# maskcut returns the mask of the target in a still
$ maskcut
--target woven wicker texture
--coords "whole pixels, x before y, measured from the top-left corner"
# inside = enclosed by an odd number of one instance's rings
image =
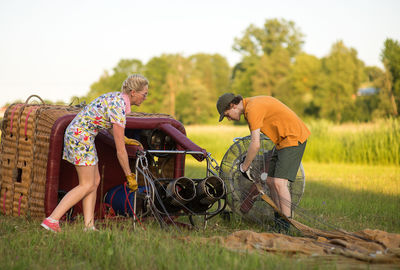
[[[60,117],[67,114],[76,114],[80,109],[76,107],[40,104],[28,104],[27,102],[23,104],[14,104],[8,107],[5,113],[2,125],[0,176],[0,185],[1,207],[2,212],[7,215],[20,216],[44,217],[44,201],[49,141],[51,130],[55,121]]]

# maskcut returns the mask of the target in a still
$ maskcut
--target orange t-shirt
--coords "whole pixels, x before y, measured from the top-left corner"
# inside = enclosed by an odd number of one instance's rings
[[[292,146],[297,146],[299,142],[304,143],[311,134],[309,130],[299,117],[288,107],[277,99],[270,96],[257,96],[243,99],[244,115],[249,125],[251,131],[258,129],[274,142],[277,148],[280,149]]]

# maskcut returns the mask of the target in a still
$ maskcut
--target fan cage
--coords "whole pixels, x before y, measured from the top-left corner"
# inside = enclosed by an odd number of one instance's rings
[[[219,176],[224,180],[227,188],[227,203],[229,208],[236,214],[252,222],[255,222],[261,225],[272,225],[274,214],[273,208],[263,201],[259,195],[255,200],[254,204],[250,211],[244,214],[240,210],[241,205],[248,194],[253,183],[243,177],[238,168],[238,167],[245,157],[251,140],[251,136],[235,138],[233,143],[227,151],[222,159],[219,172]],[[268,156],[274,148],[274,143],[267,137],[261,133],[260,142],[260,149],[250,167],[250,173],[254,180],[259,181],[261,177],[261,173],[266,172]],[[305,175],[303,165],[300,164],[296,178],[293,182],[288,181],[288,186],[291,196],[293,209],[299,204],[305,188]],[[264,192],[270,197],[270,192],[268,187],[265,182],[261,181]]]

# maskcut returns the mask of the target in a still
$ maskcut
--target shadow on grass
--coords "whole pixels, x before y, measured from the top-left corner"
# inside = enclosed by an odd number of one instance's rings
[[[314,215],[319,217],[336,226],[347,230],[354,231],[368,228],[384,230],[390,232],[400,233],[400,219],[398,218],[400,207],[400,196],[390,195],[374,192],[362,190],[352,190],[331,185],[312,181],[308,181],[300,206],[308,210]]]
[[[395,233],[400,233],[400,220],[398,217],[400,209],[400,196],[384,194],[365,190],[352,190],[348,188],[335,186],[335,185],[311,179],[313,180],[306,181],[306,188],[299,207],[306,209],[309,214],[322,219],[328,224],[350,231],[356,231],[367,228],[372,229],[377,229]],[[206,168],[202,163],[195,164],[187,163],[185,169],[186,176],[194,178],[200,178],[205,176]]]

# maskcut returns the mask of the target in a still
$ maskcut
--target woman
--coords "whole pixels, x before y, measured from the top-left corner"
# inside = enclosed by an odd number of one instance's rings
[[[49,230],[56,232],[61,231],[59,224],[59,219],[73,206],[81,200],[82,200],[85,230],[96,230],[94,223],[94,213],[97,189],[100,182],[100,175],[98,165],[98,159],[95,147],[95,138],[100,129],[108,129],[113,135],[116,147],[117,155],[118,160],[127,178],[130,189],[137,189],[137,185],[135,176],[130,169],[127,152],[125,148],[124,133],[126,121],[126,114],[131,112],[130,106],[133,105],[139,106],[146,98],[148,94],[148,80],[141,75],[135,74],[128,77],[124,82],[120,92],[113,92],[105,94],[97,98],[76,115],[65,131],[64,142],[63,158],[75,165],[79,180],[79,185],[68,192],[49,216],[42,222],[41,226]]]

